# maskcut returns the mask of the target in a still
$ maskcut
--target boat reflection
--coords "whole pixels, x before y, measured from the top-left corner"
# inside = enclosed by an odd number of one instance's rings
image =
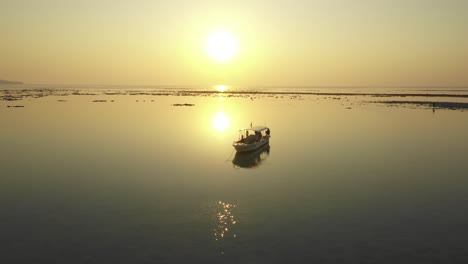
[[[267,144],[254,151],[250,152],[237,152],[232,162],[235,167],[248,168],[254,168],[260,166],[263,161],[269,156],[270,152],[270,146],[268,142]]]

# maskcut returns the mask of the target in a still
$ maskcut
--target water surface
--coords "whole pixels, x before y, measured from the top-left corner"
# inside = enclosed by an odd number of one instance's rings
[[[42,96],[26,96],[13,101],[0,101],[1,188],[0,195],[2,246],[0,258],[5,263],[25,262],[50,263],[176,263],[189,262],[220,263],[274,263],[297,262],[337,263],[452,263],[467,261],[468,227],[468,162],[468,112],[460,110],[434,109],[426,107],[393,107],[371,103],[367,96],[322,96],[314,94],[202,93],[153,95],[152,89],[121,93],[106,93],[98,89],[72,88],[59,93],[56,89]],[[249,124],[270,126],[272,133],[270,146],[238,161],[231,145],[238,135],[238,129]]]

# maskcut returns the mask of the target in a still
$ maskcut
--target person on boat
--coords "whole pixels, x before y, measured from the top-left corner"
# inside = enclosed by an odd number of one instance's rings
[[[256,131],[255,130],[255,134],[257,138],[257,140],[258,142],[261,138],[262,137],[260,132]]]

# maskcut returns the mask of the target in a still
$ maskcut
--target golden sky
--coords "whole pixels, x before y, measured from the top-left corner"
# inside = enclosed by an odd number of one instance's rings
[[[468,86],[468,0],[340,0],[295,0],[203,1],[179,0],[166,1],[148,0],[79,0],[1,0],[0,5],[0,79],[16,80],[31,83],[70,84],[151,85],[212,85],[216,84],[282,86]],[[238,53],[232,60],[222,63],[212,60],[204,50],[207,36],[217,30],[229,32],[238,40]]]

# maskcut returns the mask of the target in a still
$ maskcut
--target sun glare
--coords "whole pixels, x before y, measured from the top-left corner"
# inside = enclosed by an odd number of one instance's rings
[[[222,63],[229,61],[235,58],[238,53],[238,41],[232,33],[225,31],[216,31],[208,35],[205,45],[205,49],[207,53],[213,60],[217,62]]]
[[[216,85],[215,87],[218,92],[223,92],[227,90],[228,88],[228,86],[224,85]]]
[[[213,125],[215,129],[221,132],[225,131],[229,126],[229,119],[227,115],[223,112],[221,111],[217,113],[213,119]]]

